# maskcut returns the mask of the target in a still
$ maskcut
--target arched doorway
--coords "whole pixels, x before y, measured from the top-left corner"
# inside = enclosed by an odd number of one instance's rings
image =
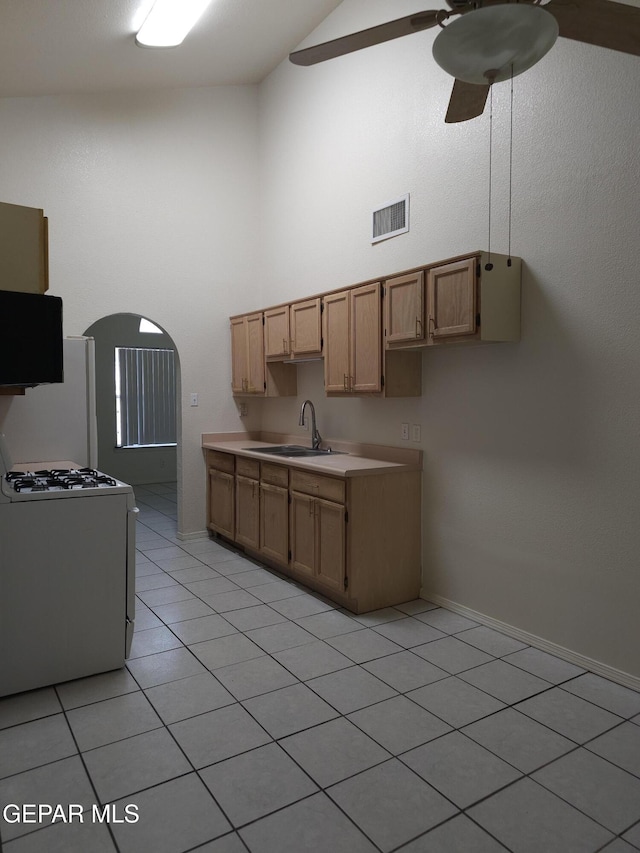
[[[171,336],[150,319],[135,314],[121,313],[103,317],[87,328],[84,334],[95,339],[95,371],[98,468],[132,485],[176,483],[177,449],[180,442],[181,418],[179,405],[180,373],[178,352]],[[173,416],[173,431],[167,425]]]

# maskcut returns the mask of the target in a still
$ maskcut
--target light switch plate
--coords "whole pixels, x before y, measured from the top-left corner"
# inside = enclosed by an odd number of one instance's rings
[[[412,424],[411,435],[412,441],[417,442],[421,442],[421,426],[418,424]]]

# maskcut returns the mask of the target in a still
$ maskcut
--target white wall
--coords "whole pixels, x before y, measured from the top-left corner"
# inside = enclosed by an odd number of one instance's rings
[[[525,259],[522,343],[424,352],[424,392],[420,400],[325,400],[320,366],[300,366],[298,401],[264,401],[263,428],[295,430],[299,400],[312,396],[323,435],[401,445],[400,422],[421,423],[424,464],[423,566],[425,590],[625,672],[640,675],[638,603],[640,590],[638,559],[640,343],[635,321],[640,314],[638,208],[640,115],[635,107],[640,79],[640,59],[561,40],[540,64],[515,80],[512,252]],[[256,308],[375,277],[487,246],[488,118],[457,125],[443,124],[452,80],[433,63],[430,53],[435,32],[424,32],[307,69],[284,63],[260,86],[260,120],[263,300],[253,300]],[[507,250],[509,84],[499,84],[494,91],[494,190],[492,249]],[[345,0],[303,46],[416,11],[412,0]],[[408,191],[411,195],[411,233],[372,247],[369,241],[371,209]]]
[[[128,311],[151,318],[170,334],[179,350],[182,378],[182,445],[178,450],[178,478],[182,493],[180,529],[185,534],[204,530],[205,480],[199,434],[242,428],[230,393],[229,315],[352,283],[487,246],[487,118],[451,127],[442,123],[452,81],[429,58],[434,32],[424,32],[306,70],[283,63],[260,87],[178,90],[152,94],[0,99],[1,200],[43,208],[50,218],[51,291],[64,298],[65,334],[80,334],[99,317]],[[250,401],[247,425],[295,431],[299,402],[308,395],[315,401],[322,434],[400,445],[400,422],[421,423],[424,466],[424,580],[426,590],[638,677],[638,449],[640,345],[634,322],[639,315],[637,212],[640,60],[561,40],[540,64],[515,81],[513,252],[525,258],[522,343],[424,353],[424,395],[418,400],[324,400],[319,365],[300,366],[298,400]],[[415,12],[413,0],[345,0],[306,44]],[[508,84],[495,90],[493,249],[506,250]],[[371,209],[407,191],[411,193],[411,233],[372,247],[368,241]],[[191,391],[200,392],[200,408],[188,407]],[[0,425],[12,404],[0,399]]]
[[[228,316],[248,304],[254,280],[257,186],[257,91],[253,86],[142,93],[7,99],[0,100],[0,184],[2,201],[44,208],[50,224],[50,293],[64,298],[64,334],[81,334],[98,318],[124,311],[151,318],[171,335],[179,354],[182,383],[182,443],[178,450],[178,479],[182,490],[180,530],[187,533],[205,530],[205,478],[199,439],[203,431],[241,429],[236,407],[229,394],[230,370]],[[4,397],[0,403],[0,427],[11,402]],[[199,408],[189,407],[189,393],[199,392]]]

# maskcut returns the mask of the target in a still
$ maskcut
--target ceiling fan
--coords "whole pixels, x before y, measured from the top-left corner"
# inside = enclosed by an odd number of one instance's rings
[[[490,85],[520,74],[539,61],[553,45],[557,36],[640,56],[640,8],[608,0],[549,0],[544,6],[540,0],[476,0],[446,0],[449,9],[423,11],[292,53],[289,58],[293,64],[308,66],[438,25],[442,28],[433,45],[434,58],[455,80],[445,120],[450,123],[466,121],[483,113]],[[445,27],[444,22],[456,15],[461,16]]]

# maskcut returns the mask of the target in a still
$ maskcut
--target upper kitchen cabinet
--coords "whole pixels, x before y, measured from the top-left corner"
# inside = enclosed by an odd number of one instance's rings
[[[376,393],[382,390],[382,373],[380,340],[381,316],[380,283],[377,282],[325,296],[325,328],[324,332],[325,346],[325,390],[329,393]]]
[[[520,337],[520,303],[521,259],[495,254],[479,253],[470,257],[430,267],[427,278],[427,344],[433,345],[458,341],[518,341]]]
[[[290,309],[291,353],[292,358],[312,358],[322,356],[323,351],[322,328],[322,301],[320,296],[291,304]]]
[[[384,286],[385,318],[385,345],[413,343],[424,341],[424,271],[420,270],[412,273],[395,277],[386,281]]]
[[[389,351],[436,345],[480,341],[517,341],[520,337],[520,294],[521,260],[505,256],[492,253],[490,263],[488,254],[479,252],[470,256],[455,259],[390,279],[385,282],[385,347]]]
[[[329,394],[351,395],[364,394],[377,394],[387,396],[419,396],[421,392],[421,363],[419,353],[399,352],[383,353],[381,330],[382,325],[381,286],[379,281],[325,296],[324,301],[324,343],[325,391]]]
[[[288,358],[290,354],[291,343],[290,324],[290,313],[289,304],[269,309],[264,311],[264,336],[265,356],[267,361]]]
[[[264,326],[263,312],[231,317],[232,381],[232,393],[237,396],[249,395],[266,397],[295,395],[297,391],[295,370],[292,366],[279,363],[265,363]]]
[[[38,209],[0,202],[0,289],[25,292],[44,293],[48,288],[48,219],[44,217],[42,209]]]
[[[232,390],[234,394],[264,394],[265,384],[263,329],[263,312],[231,318],[232,368]]]
[[[318,358],[322,356],[321,310],[321,299],[318,297],[268,309],[264,311],[265,324],[264,329],[265,355],[267,362],[280,360]]]

